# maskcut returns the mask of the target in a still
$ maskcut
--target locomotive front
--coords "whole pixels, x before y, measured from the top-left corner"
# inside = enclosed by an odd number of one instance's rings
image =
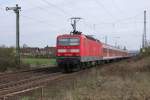
[[[80,35],[60,35],[62,36],[58,36],[57,39],[57,62],[59,67],[65,71],[69,71],[73,69],[79,64],[80,60]]]

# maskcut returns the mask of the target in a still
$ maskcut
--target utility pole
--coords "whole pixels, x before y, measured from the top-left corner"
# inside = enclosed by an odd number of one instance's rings
[[[119,37],[114,37],[115,39],[115,47],[120,47],[119,46],[118,43],[119,43],[118,40],[119,39],[121,38]],[[117,45],[118,45],[118,46],[117,46]]]
[[[108,38],[109,37],[105,36],[105,44],[109,43],[108,42]]]
[[[73,28],[73,34],[76,34],[77,32],[76,25],[78,21],[82,19],[83,18],[77,17],[73,17],[69,19],[71,19],[71,24]]]
[[[147,46],[147,30],[146,26],[147,22],[146,17],[146,9],[144,12],[144,29],[142,41],[142,48],[148,47]]]
[[[13,10],[15,12],[16,16],[16,60],[17,64],[20,64],[20,37],[19,24],[19,16],[21,8],[21,7],[18,6],[18,4],[16,4],[16,7],[6,7],[6,11]]]
[[[93,24],[93,33],[96,33],[96,24]]]

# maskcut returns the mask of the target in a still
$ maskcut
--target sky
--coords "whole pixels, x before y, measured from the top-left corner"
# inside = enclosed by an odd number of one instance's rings
[[[0,45],[15,46],[16,40],[15,26],[16,20],[14,11],[6,11],[4,7],[12,7],[18,4],[21,6],[20,17],[20,45],[26,44],[31,47],[35,47],[56,46],[56,36],[63,34],[69,34],[72,30],[70,23],[70,19],[68,18],[75,17],[79,17],[84,18],[77,23],[77,30],[81,31],[83,34],[92,35],[96,38],[103,42],[105,41],[105,37],[108,37],[107,43],[113,45],[118,45],[122,47],[126,46],[128,50],[136,50],[141,47],[143,30],[143,15],[145,9],[147,12],[147,39],[150,40],[150,0],[0,0]]]

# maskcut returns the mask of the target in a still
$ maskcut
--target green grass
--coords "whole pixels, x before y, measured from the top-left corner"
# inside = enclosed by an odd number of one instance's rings
[[[56,65],[56,59],[52,59],[38,58],[24,58],[22,59],[23,63],[24,63],[32,65]]]

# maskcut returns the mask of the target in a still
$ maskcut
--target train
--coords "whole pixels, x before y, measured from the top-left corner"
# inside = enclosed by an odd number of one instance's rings
[[[76,71],[82,69],[84,69],[88,67],[94,66],[98,64],[100,64],[104,62],[112,61],[117,60],[124,59],[129,57],[129,54],[127,50],[121,49],[118,48],[107,44],[100,41],[101,40],[96,39],[91,36],[83,34],[82,32],[79,32],[75,30],[71,33],[73,34],[65,34],[57,36],[56,51],[57,60],[56,60],[59,67],[63,72],[69,72]]]

